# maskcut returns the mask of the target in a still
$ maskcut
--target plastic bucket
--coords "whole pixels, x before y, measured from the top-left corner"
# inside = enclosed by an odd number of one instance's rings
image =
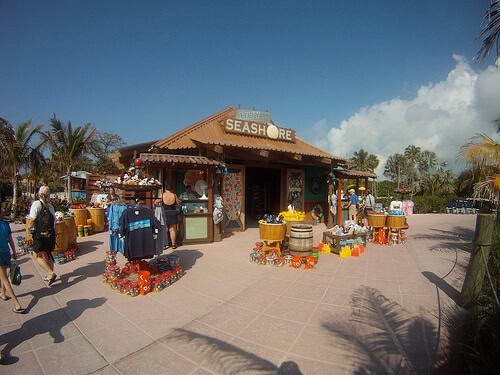
[[[87,209],[70,209],[70,213],[71,211],[75,216],[75,223],[77,226],[82,225],[87,225],[88,212]]]
[[[104,216],[105,218],[105,212],[104,208],[88,208],[88,211],[92,220],[93,226],[95,232],[100,232],[104,231],[105,223]]]
[[[311,255],[311,250],[313,246],[313,230],[312,225],[304,224],[298,224],[292,226],[289,241],[289,245],[290,255],[295,256],[299,256],[303,257]]]
[[[58,253],[63,253],[67,250],[68,246],[68,230],[66,224],[63,222],[58,222],[55,224],[55,228],[56,240],[55,247],[53,252]]]
[[[64,223],[66,224],[68,235],[68,245],[73,243],[76,242],[77,236],[77,228],[74,217],[65,217],[64,219]]]
[[[285,238],[286,230],[286,224],[275,224],[259,223],[260,238],[265,241],[280,241]]]

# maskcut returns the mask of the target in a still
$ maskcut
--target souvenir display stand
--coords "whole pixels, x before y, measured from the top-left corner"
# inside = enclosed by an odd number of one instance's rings
[[[285,239],[286,229],[286,223],[263,223],[259,222],[259,229],[260,237],[263,242],[262,250],[264,253],[272,251],[272,252],[276,252],[279,257],[283,248],[283,240]]]
[[[140,199],[136,198],[135,205],[126,205],[121,202],[112,204],[108,211],[108,220],[110,228],[110,251],[107,251],[105,260],[106,268],[103,274],[103,281],[109,284],[112,289],[131,297],[148,294],[150,292],[159,292],[179,279],[184,273],[180,265],[179,256],[172,254],[165,256],[161,255],[162,247],[159,251],[155,245],[153,250],[151,245],[157,232],[161,225],[148,207],[139,204]],[[122,190],[136,192],[136,196],[141,192],[153,191],[160,188],[154,180],[153,183],[144,185],[128,184],[115,184],[114,186]],[[148,248],[131,248],[127,244],[128,236],[133,232],[137,232],[143,230],[141,234],[145,239],[144,245]],[[116,253],[121,252],[128,260],[123,267],[117,266]],[[134,212],[141,223],[145,220],[150,220],[150,225],[140,229],[134,222]],[[138,259],[143,256],[152,260]],[[151,238],[147,236],[148,232]],[[123,235],[124,239],[119,237]]]

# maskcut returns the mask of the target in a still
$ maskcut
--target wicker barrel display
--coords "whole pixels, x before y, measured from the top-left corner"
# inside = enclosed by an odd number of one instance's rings
[[[374,215],[368,214],[368,225],[371,227],[385,227],[386,225],[386,215]]]
[[[70,209],[69,211],[73,213],[75,216],[75,223],[77,226],[80,225],[87,225],[88,213],[87,209],[86,208],[84,209]]]
[[[264,241],[281,241],[285,238],[286,230],[286,224],[277,224],[259,223],[260,238]]]
[[[313,246],[313,230],[312,225],[304,224],[298,224],[292,226],[290,235],[289,244],[290,255],[295,256],[299,256],[303,257],[311,255],[311,251]]]
[[[403,215],[388,215],[387,218],[387,227],[392,228],[403,228],[405,223],[405,216]]]
[[[68,247],[68,229],[65,223],[63,222],[58,222],[55,224],[56,242],[54,252],[57,253],[62,253],[66,251]]]
[[[64,222],[66,225],[68,233],[68,245],[73,243],[76,242],[77,238],[77,228],[74,217],[70,216],[71,217],[66,217],[64,218]]]
[[[100,232],[104,231],[105,225],[105,219],[104,221],[105,212],[104,208],[88,208],[89,215],[92,220],[94,232]]]

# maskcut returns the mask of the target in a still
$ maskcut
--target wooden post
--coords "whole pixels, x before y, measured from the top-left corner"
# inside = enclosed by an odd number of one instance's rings
[[[337,221],[336,219],[337,225],[342,226],[342,199],[341,201],[342,193],[342,178],[339,177],[338,180],[337,199]]]
[[[464,307],[470,307],[478,297],[480,293],[486,271],[495,224],[495,214],[480,214],[477,215],[475,233],[473,243],[473,247],[467,271],[458,304]]]
[[[332,228],[334,225],[333,219],[334,221],[334,219],[330,209],[331,204],[330,199],[334,190],[334,186],[333,182],[330,181],[328,184],[328,196],[327,200],[328,204],[328,213],[327,228]]]

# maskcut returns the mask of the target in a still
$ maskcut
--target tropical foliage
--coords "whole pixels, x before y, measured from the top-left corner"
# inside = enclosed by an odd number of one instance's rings
[[[35,145],[36,135],[40,134],[43,125],[32,126],[32,119],[19,125],[15,128],[6,120],[0,117],[0,132],[1,136],[0,147],[3,169],[12,177],[13,183],[13,196],[11,218],[17,217],[18,203],[20,187],[20,177],[23,170],[32,170],[37,174],[40,170],[44,160],[42,153],[42,149],[44,145],[44,141],[38,141]]]
[[[370,154],[362,148],[358,151],[355,151],[352,158],[350,160],[351,164],[349,169],[361,171],[368,171],[373,172],[377,168],[379,164],[379,160],[377,156],[373,154]]]
[[[459,157],[467,162],[469,175],[473,184],[473,195],[475,198],[486,199],[497,204],[499,203],[500,187],[500,144],[485,134],[478,134],[470,139],[468,143],[462,146],[459,153]],[[464,185],[468,182],[464,181]]]
[[[52,157],[60,170],[65,172],[68,177],[66,190],[68,202],[71,197],[71,179],[69,178],[78,159],[85,155],[86,151],[90,148],[91,141],[96,132],[90,123],[74,128],[69,120],[65,125],[54,116],[50,121],[50,130],[45,133],[45,137],[52,152]]]
[[[404,154],[397,153],[388,157],[384,171],[384,175],[391,178],[397,185],[395,191],[410,194],[410,200],[416,194],[421,193],[430,195],[445,194],[453,194],[455,187],[455,179],[453,174],[450,170],[446,169],[446,163],[439,161],[436,153],[428,150],[421,151],[420,147],[410,145],[404,149]]]
[[[499,46],[500,42],[500,0],[491,0],[490,5],[484,16],[485,25],[478,36],[475,38],[478,40],[482,39],[482,45],[476,56],[476,58],[486,59],[493,48],[495,47],[497,63],[500,55],[500,50]]]

